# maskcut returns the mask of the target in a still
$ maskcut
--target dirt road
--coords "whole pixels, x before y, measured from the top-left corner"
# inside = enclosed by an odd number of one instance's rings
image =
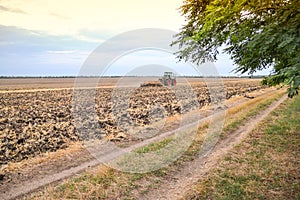
[[[209,172],[209,171],[217,166],[219,161],[236,145],[240,143],[257,125],[277,107],[284,101],[287,99],[287,96],[283,96],[282,98],[270,105],[267,109],[263,111],[257,116],[251,120],[246,124],[240,127],[226,138],[226,139],[221,141],[217,144],[212,152],[204,158],[200,157],[189,163],[181,170],[177,172],[175,176],[171,178],[173,179],[164,180],[159,189],[153,190],[144,195],[139,196],[137,199],[147,199],[151,200],[156,199],[169,199],[171,200],[183,198],[187,191],[191,188]]]

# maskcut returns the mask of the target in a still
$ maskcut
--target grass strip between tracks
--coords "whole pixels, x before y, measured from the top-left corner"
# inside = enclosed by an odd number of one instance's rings
[[[300,96],[296,96],[294,99],[290,99],[286,101],[276,109],[240,144],[235,147],[224,159],[217,168],[210,172],[211,173],[186,195],[185,199],[300,199],[300,173],[299,175],[300,153],[299,149],[300,139]]]
[[[90,171],[84,173],[76,177],[71,178],[56,186],[52,185],[46,187],[40,191],[27,197],[33,199],[47,198],[52,199],[115,199],[119,198],[124,199],[134,199],[134,196],[145,193],[156,188],[161,187],[161,180],[171,176],[179,170],[184,165],[196,158],[202,145],[203,139],[209,125],[209,122],[205,122],[199,126],[198,132],[196,137],[192,144],[184,154],[175,162],[170,166],[151,172],[143,174],[136,174],[124,173],[101,165]],[[282,90],[271,95],[258,97],[247,102],[227,110],[224,128],[220,138],[224,138],[233,131],[263,110],[267,108],[271,103],[279,99],[283,94]],[[137,150],[139,153],[146,153],[149,151],[154,151],[168,144],[168,138]]]

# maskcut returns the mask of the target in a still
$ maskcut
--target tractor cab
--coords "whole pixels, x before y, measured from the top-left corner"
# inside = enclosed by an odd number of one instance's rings
[[[164,76],[158,80],[165,86],[176,86],[176,80],[175,73],[171,72],[164,72]]]

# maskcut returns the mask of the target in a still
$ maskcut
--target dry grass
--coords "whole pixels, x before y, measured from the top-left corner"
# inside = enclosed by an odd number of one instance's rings
[[[245,122],[247,118],[252,117],[256,115],[262,110],[266,108],[269,105],[275,100],[278,100],[285,92],[282,90],[278,90],[272,94],[266,97],[267,96],[261,96],[250,100],[238,106],[231,108],[226,111],[226,116],[230,116],[231,117],[226,117],[225,123],[222,136],[224,137],[225,136],[233,131],[244,122]]]
[[[72,142],[67,149],[60,149],[54,152],[46,152],[39,155],[35,157],[20,161],[21,162],[11,162],[6,165],[2,165],[0,171],[1,172],[11,172],[18,171],[27,167],[30,167],[35,166],[39,164],[48,162],[49,161],[54,161],[66,156],[70,154],[70,155],[74,153],[75,152],[81,151],[84,147],[82,143],[83,142]]]

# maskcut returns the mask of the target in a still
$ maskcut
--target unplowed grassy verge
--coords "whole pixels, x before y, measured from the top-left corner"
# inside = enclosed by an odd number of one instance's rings
[[[186,196],[185,199],[300,199],[300,173],[299,169],[300,163],[300,117],[300,95],[292,99],[286,101],[275,110],[239,145],[234,148],[224,159],[216,169],[215,169]]]
[[[143,174],[135,174],[125,173],[112,169],[110,169],[102,165],[77,177],[71,178],[56,186],[48,186],[41,191],[30,196],[29,199],[39,199],[42,197],[52,199],[132,199],[136,199],[137,196],[163,186],[161,183],[163,179],[171,179],[173,174],[177,173],[181,169],[183,165],[187,165],[189,161],[195,159],[199,153],[203,139],[209,125],[209,122],[205,122],[199,127],[197,136],[192,144],[186,152],[175,162],[169,166],[156,171]],[[239,126],[247,122],[252,117],[253,117],[262,110],[266,108],[274,101],[278,99],[284,94],[281,90],[271,95],[255,98],[243,104],[227,110],[225,125],[221,136],[224,137]],[[156,150],[162,147],[169,142],[161,141],[156,144],[136,150],[142,153]]]

